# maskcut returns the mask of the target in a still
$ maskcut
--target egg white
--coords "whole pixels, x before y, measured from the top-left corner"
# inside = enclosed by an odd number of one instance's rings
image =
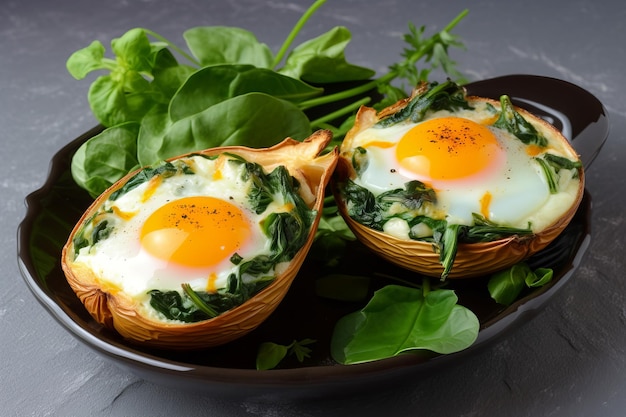
[[[226,286],[228,277],[236,268],[228,258],[209,268],[196,268],[177,265],[158,258],[149,253],[141,246],[140,239],[141,228],[148,217],[164,204],[180,198],[198,196],[213,196],[227,201],[238,206],[250,221],[252,236],[237,252],[242,258],[247,258],[270,253],[270,241],[263,233],[259,225],[261,218],[248,207],[246,194],[247,186],[239,179],[238,164],[225,164],[220,167],[221,173],[219,180],[214,179],[215,161],[199,156],[192,156],[188,162],[196,175],[178,175],[169,177],[161,182],[154,192],[146,201],[141,201],[150,184],[146,182],[124,194],[115,201],[107,200],[104,208],[109,209],[115,206],[117,211],[124,213],[135,213],[127,220],[117,218],[115,227],[108,238],[101,240],[91,247],[81,249],[75,261],[88,265],[100,279],[119,288],[130,297],[146,302],[149,298],[148,291],[152,289],[166,290],[180,290],[182,283],[188,283],[195,291],[207,291],[209,273],[215,273],[217,277],[213,285],[218,289]],[[276,209],[271,204],[268,210]]]

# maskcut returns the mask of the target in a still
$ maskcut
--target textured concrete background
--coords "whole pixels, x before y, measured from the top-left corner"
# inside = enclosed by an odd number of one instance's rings
[[[199,25],[228,25],[250,29],[275,51],[309,2],[246,0],[215,2],[195,0],[55,0],[4,1],[0,10],[0,135],[2,139],[0,171],[0,289],[0,408],[5,416],[154,416],[179,415],[260,416],[438,415],[451,416],[623,416],[626,405],[626,286],[624,276],[624,204],[626,106],[624,96],[626,58],[625,37],[626,6],[621,2],[557,1],[494,2],[443,2],[331,0],[313,17],[302,34],[303,40],[337,25],[346,25],[354,35],[347,54],[351,61],[383,71],[387,65],[398,60],[403,44],[401,39],[409,20],[432,30],[440,29],[466,6],[471,12],[455,30],[464,40],[467,51],[453,51],[460,68],[472,81],[512,73],[547,75],[575,83],[595,94],[607,107],[612,121],[610,139],[587,175],[587,187],[593,196],[593,242],[580,268],[540,315],[514,333],[452,369],[447,368],[391,391],[381,386],[378,395],[349,396],[331,400],[266,402],[260,399],[237,402],[154,385],[112,365],[79,342],[53,320],[24,286],[16,261],[16,229],[24,214],[24,196],[44,184],[50,159],[58,149],[96,124],[86,103],[87,82],[74,81],[65,70],[65,60],[73,52],[97,38],[106,44],[132,27],[146,27],[179,42],[184,29]]]

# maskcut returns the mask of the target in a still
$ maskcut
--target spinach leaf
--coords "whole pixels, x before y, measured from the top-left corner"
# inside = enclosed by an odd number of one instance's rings
[[[361,224],[382,232],[385,223],[392,217],[401,217],[408,221],[410,221],[419,215],[415,212],[427,204],[434,204],[436,197],[434,190],[417,180],[408,181],[402,189],[395,189],[387,191],[376,196],[369,190],[348,179],[341,187],[342,198],[346,201],[349,216]],[[398,203],[404,207],[403,211],[412,213],[403,214],[398,210],[390,211],[391,206]]]
[[[152,76],[152,71],[158,56],[167,45],[162,43],[151,43],[144,30],[137,28],[128,31],[122,37],[111,40],[111,48],[117,57],[115,60],[104,57],[105,48],[100,42],[94,42],[87,47],[72,54],[66,64],[69,72],[77,79],[83,79],[89,72],[97,70],[107,70],[108,74],[100,76],[91,84],[88,94],[89,103],[93,113],[100,123],[107,127],[130,121],[139,121],[144,114],[151,108],[158,99],[159,95],[147,78]]]
[[[541,168],[543,172],[547,182],[550,194],[554,194],[558,192],[558,175],[550,165],[542,158],[534,158]]]
[[[164,159],[199,150],[221,146],[234,145],[244,145],[252,147],[265,147],[273,145],[288,137],[302,140],[311,133],[309,121],[304,113],[292,103],[261,93],[249,93],[225,100],[210,107],[205,110],[170,124],[157,121],[152,130],[155,136],[142,132],[138,140],[138,159],[142,165],[149,165]],[[165,132],[158,132],[158,127],[164,128]],[[156,118],[149,120],[154,123]]]
[[[233,97],[252,92],[265,93],[279,99],[290,101],[295,103],[321,94],[323,90],[309,85],[297,79],[285,76],[268,69],[258,68],[251,65],[214,65],[200,69],[193,73],[184,83],[170,101],[169,113],[170,119],[174,122],[202,111],[211,106]]]
[[[354,364],[388,358],[407,352],[419,350],[427,350],[442,354],[453,353],[467,348],[476,340],[479,328],[479,322],[476,316],[468,309],[457,304],[458,299],[454,291],[442,289],[428,291],[396,285],[388,285],[377,291],[367,305],[362,309],[341,318],[336,324],[331,341],[331,355],[340,364]]]
[[[72,158],[71,165],[72,175],[77,184],[89,192],[92,197],[96,197],[115,182],[134,169],[138,168],[138,162],[136,158],[137,150],[137,138],[139,127],[138,123],[130,122],[111,127],[91,138],[81,145]]]
[[[559,191],[559,184],[560,172],[562,169],[570,171],[571,170],[575,171],[571,174],[573,178],[577,178],[579,174],[578,169],[582,167],[582,163],[579,161],[573,161],[561,156],[547,153],[538,157],[534,158],[541,168],[546,178],[549,187],[550,193],[554,194]]]
[[[247,200],[253,211],[257,214],[263,213],[274,199],[274,188],[268,183],[268,179],[260,165],[253,163],[245,163],[245,174],[244,179],[250,182],[250,187],[247,196]]]
[[[163,162],[162,164],[152,167],[146,167],[138,172],[126,181],[127,182],[109,196],[109,200],[115,201],[121,196],[142,184],[148,181],[155,176],[161,176],[164,178],[171,177],[177,173],[181,167],[168,162]]]
[[[567,158],[558,155],[547,153],[542,156],[545,161],[556,170],[557,173],[562,169],[570,170],[582,168],[582,162],[579,160],[573,161]]]
[[[270,68],[273,60],[273,54],[267,45],[259,42],[253,33],[240,28],[219,26],[204,26],[190,29],[184,32],[183,36],[191,53],[196,57],[202,67],[217,64],[248,64],[263,68]]]
[[[501,111],[500,116],[492,126],[508,131],[514,135],[525,144],[534,144],[545,148],[548,144],[547,139],[537,131],[535,127],[522,116],[514,107],[509,97],[505,95],[500,96]]]
[[[256,370],[267,370],[275,368],[287,355],[295,355],[298,361],[302,363],[305,359],[310,357],[312,349],[307,346],[314,343],[317,341],[313,339],[304,339],[300,341],[294,340],[290,345],[282,345],[271,342],[265,342],[260,345],[257,353],[256,364]]]
[[[112,60],[105,58],[105,54],[106,50],[104,46],[101,42],[96,40],[86,47],[74,52],[68,59],[66,63],[66,67],[68,71],[75,79],[80,80],[84,78],[93,71],[103,69],[111,69],[117,64]]]
[[[553,274],[553,270],[548,268],[537,268],[534,272],[526,262],[520,262],[507,269],[494,273],[490,278],[488,282],[488,289],[491,297],[498,303],[507,306],[512,304],[519,296],[525,287],[531,288],[535,288],[543,286],[547,284],[552,280]]]
[[[483,216],[477,213],[472,214],[474,225],[467,228],[464,233],[463,240],[465,242],[488,242],[504,238],[515,235],[522,236],[532,235],[533,233],[530,227],[523,229],[499,225],[487,219]]]
[[[408,120],[415,123],[421,121],[425,116],[428,111],[436,111],[443,110],[454,111],[460,109],[470,109],[471,107],[465,97],[465,92],[463,88],[452,81],[449,80],[441,84],[434,82],[429,85],[424,91],[412,98],[406,106],[395,113],[384,118],[377,122],[374,126],[384,128]]]
[[[375,75],[375,71],[348,63],[345,57],[345,49],[351,38],[350,31],[344,27],[335,27],[329,31],[294,48],[288,56],[284,66],[278,72],[294,78],[301,79],[307,82],[324,84],[329,83],[346,81],[365,80]]]
[[[178,291],[169,291],[149,290],[150,300],[150,304],[154,309],[162,314],[168,319],[173,320],[177,320],[189,323],[205,320],[212,318],[194,304],[190,302],[187,296],[183,297]]]
[[[412,180],[404,184],[404,189],[398,189],[390,190],[380,194],[376,199],[383,210],[387,209],[392,205],[396,203],[400,204],[409,210],[419,210],[424,205],[429,203],[434,204],[437,200],[435,191],[418,180]]]
[[[384,219],[373,193],[367,189],[357,184],[353,181],[349,179],[341,186],[341,195],[345,202],[347,207],[349,216],[358,222],[375,230],[383,231],[382,227],[384,223]]]
[[[441,239],[437,241],[440,256],[439,257],[440,262],[444,268],[441,275],[441,281],[445,280],[448,276],[452,268],[457,253],[459,240],[459,236],[464,230],[464,226],[457,224],[448,224],[443,233],[435,235]]]

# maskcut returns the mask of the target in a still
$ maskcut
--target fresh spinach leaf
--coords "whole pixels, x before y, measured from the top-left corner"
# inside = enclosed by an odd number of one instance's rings
[[[526,262],[520,262],[507,269],[494,273],[490,278],[488,284],[488,288],[490,295],[497,303],[508,306],[515,302],[525,287],[531,288],[535,288],[543,286],[547,284],[552,280],[553,274],[553,270],[548,268],[537,268],[534,272]]]
[[[458,299],[453,290],[440,289],[429,291],[396,285],[388,285],[377,291],[367,305],[362,309],[341,318],[336,324],[331,341],[331,355],[340,364],[354,364],[388,358],[407,352],[419,350],[427,350],[442,354],[453,353],[465,349],[473,344],[477,337],[479,328],[479,320],[469,309],[457,304]]]
[[[95,40],[90,45],[75,52],[69,57],[66,63],[66,67],[68,71],[75,79],[80,80],[84,78],[93,71],[104,69],[111,69],[115,67],[116,63],[112,60],[104,57],[106,50],[102,42]]]
[[[267,45],[260,42],[252,32],[236,27],[212,26],[203,26],[190,29],[184,32],[183,36],[191,53],[198,59],[201,67],[217,64],[247,64],[262,68],[270,68],[273,61],[273,54]]]
[[[138,159],[142,165],[149,165],[164,159],[199,150],[228,145],[244,145],[252,147],[265,147],[273,145],[288,137],[301,140],[311,134],[309,121],[304,113],[294,104],[262,93],[249,93],[225,100],[210,107],[203,111],[170,124],[164,123],[165,131],[154,137],[142,134],[138,141]]]
[[[528,275],[532,273],[530,267],[524,263],[519,263],[505,270],[493,274],[488,283],[488,289],[491,296],[497,303],[504,305],[510,305],[515,301],[525,286],[525,281]]]
[[[260,345],[257,353],[256,364],[257,370],[267,370],[272,369],[279,365],[282,360],[288,355],[295,355],[298,361],[301,363],[310,356],[312,349],[307,346],[316,342],[316,340],[309,338],[298,341],[294,340],[290,345],[282,345],[271,342],[265,342]]]
[[[345,49],[351,38],[350,30],[342,26],[333,28],[329,31],[294,48],[287,58],[284,66],[277,71],[283,74],[312,83],[330,83],[346,81],[365,80],[375,75],[375,71],[348,63],[345,57]]]
[[[323,90],[305,83],[297,79],[285,76],[268,69],[258,68],[251,65],[230,64],[228,65],[214,65],[203,68],[193,73],[184,83],[172,98],[169,109],[169,115],[172,122],[176,121],[200,112],[212,106],[230,98],[252,92],[265,93],[274,97],[295,103],[321,94]]]
[[[128,122],[109,128],[91,138],[81,145],[72,158],[71,165],[72,175],[77,184],[89,192],[91,196],[95,198],[115,182],[134,169],[138,168],[139,163],[136,158],[137,150],[137,137],[139,126],[136,122]]]
[[[527,275],[525,283],[529,288],[534,288],[543,286],[547,284],[552,281],[553,275],[553,270],[550,268],[538,268],[531,274]]]

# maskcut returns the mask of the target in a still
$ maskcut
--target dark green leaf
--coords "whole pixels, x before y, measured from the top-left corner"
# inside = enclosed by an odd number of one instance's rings
[[[286,346],[270,342],[265,342],[260,345],[257,353],[256,362],[256,370],[267,370],[275,368],[280,362],[284,359],[288,352],[288,347]]]
[[[558,175],[551,166],[551,165],[547,163],[544,159],[540,158],[533,158],[538,163],[541,168],[545,178],[548,185],[549,190],[552,195],[558,192]]]
[[[446,228],[441,239],[438,243],[440,256],[439,258],[444,269],[441,275],[441,280],[445,280],[449,274],[453,266],[456,256],[458,248],[459,236],[464,229],[463,225],[453,224],[449,224]]]
[[[345,59],[345,49],[351,38],[349,30],[344,27],[335,27],[329,31],[311,40],[304,42],[292,50],[287,59],[284,67],[279,72],[294,78],[313,83],[328,83],[369,79],[376,74],[371,69],[350,64]]]
[[[478,334],[479,324],[477,317],[469,310],[457,304],[457,297],[452,290],[433,290],[424,295],[423,290],[394,285],[389,285],[376,292],[366,307],[339,320],[335,327],[331,342],[331,354],[336,361],[343,364],[353,364],[392,357],[404,352],[418,350],[428,350],[438,353],[446,354],[456,352],[467,348],[475,341]]]
[[[553,275],[553,270],[549,268],[538,268],[531,274],[527,275],[525,282],[529,288],[534,288],[543,286],[551,282]]]
[[[254,34],[242,28],[217,26],[206,26],[189,29],[183,35],[191,53],[200,61],[202,67],[217,64],[248,64],[263,68],[270,68],[274,57],[267,45],[259,42]]]
[[[156,176],[160,176],[164,178],[170,177],[176,174],[180,168],[168,162],[164,162],[159,165],[151,167],[146,167],[140,170],[129,178],[122,186],[112,193],[109,197],[110,200],[115,201],[121,196]]]
[[[480,214],[474,213],[472,214],[474,225],[466,228],[463,237],[463,242],[488,242],[512,236],[525,236],[532,235],[533,233],[530,227],[523,229],[506,226],[502,226],[490,221]]]
[[[71,166],[72,175],[77,184],[88,191],[94,198],[130,171],[138,167],[138,162],[136,158],[137,151],[136,144],[139,127],[138,123],[125,123],[105,130],[87,141],[77,150],[72,159]]]
[[[269,69],[257,68],[251,65],[226,65],[214,65],[200,69],[189,77],[172,99],[169,112],[170,117],[173,122],[200,112],[218,103],[236,96],[252,92],[265,93],[279,99],[290,101],[295,103],[321,94],[322,89],[311,86],[299,80],[279,74]]]
[[[164,136],[155,138],[143,137],[139,143],[138,158],[143,164],[151,164],[157,161],[192,152],[214,147],[230,145],[244,145],[252,147],[265,147],[274,145],[287,137],[303,140],[311,133],[308,119],[294,104],[260,93],[249,93],[219,103],[201,112],[171,124]],[[146,141],[153,141],[149,146],[145,146]]]
[[[488,283],[488,289],[491,296],[497,303],[508,306],[514,302],[524,288],[527,277],[532,274],[530,267],[525,263],[519,263],[507,269],[493,274]]]
[[[428,111],[432,111],[447,110],[453,112],[460,109],[472,109],[465,97],[465,92],[463,88],[450,80],[440,84],[435,82],[431,83],[425,90],[411,99],[407,105],[395,113],[387,117],[380,120],[375,126],[384,128],[410,119],[414,123],[422,121]]]
[[[525,144],[534,144],[545,148],[548,144],[547,139],[529,122],[515,109],[509,97],[505,95],[500,96],[501,113],[498,119],[492,126],[508,131],[514,135]]]
[[[125,78],[126,84],[120,82],[113,79],[111,75],[105,75],[97,78],[91,85],[88,92],[88,100],[94,115],[103,126],[111,127],[121,123],[130,122],[139,122],[144,115],[154,106],[154,95],[147,81],[140,77],[129,77]],[[138,90],[133,92],[127,92],[125,89],[125,84],[130,85]]]

